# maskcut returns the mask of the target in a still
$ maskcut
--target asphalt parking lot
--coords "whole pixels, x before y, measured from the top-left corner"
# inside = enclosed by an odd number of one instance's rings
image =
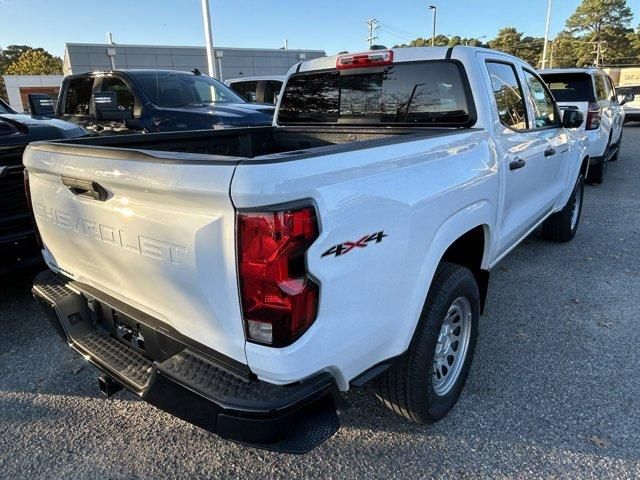
[[[532,235],[493,271],[486,314],[480,322],[481,331],[474,365],[459,403],[449,416],[432,427],[415,426],[387,411],[366,388],[346,394],[352,406],[342,417],[343,427],[333,438],[305,456],[275,454],[232,444],[155,409],[124,392],[105,400],[97,389],[97,372],[56,337],[29,294],[30,278],[0,278],[0,478],[107,478],[236,477],[240,478],[323,477],[344,478],[507,477],[640,478],[640,327],[640,125],[626,127],[620,161],[609,165],[605,184],[586,187],[583,219],[576,237],[570,244],[554,245]]]

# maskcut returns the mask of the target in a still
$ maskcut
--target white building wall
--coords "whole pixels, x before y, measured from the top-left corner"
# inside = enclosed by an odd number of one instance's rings
[[[3,75],[9,103],[12,109],[18,112],[22,112],[26,110],[26,105],[23,105],[20,93],[20,87],[58,87],[62,84],[63,75]]]

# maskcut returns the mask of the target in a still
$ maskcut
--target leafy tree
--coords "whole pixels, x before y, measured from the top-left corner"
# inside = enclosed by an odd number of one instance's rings
[[[16,60],[11,63],[6,69],[6,74],[13,75],[43,75],[62,74],[62,60],[58,57],[56,57],[45,51],[32,49],[25,52]]]
[[[575,46],[576,62],[578,66],[595,64],[599,52],[601,62],[612,63],[620,62],[629,55],[629,45],[627,35],[634,32],[629,28],[633,15],[626,0],[583,0],[576,10],[566,21],[566,30],[577,36],[582,41]]]
[[[0,47],[0,74],[4,73],[7,67],[15,61],[19,59],[22,54],[30,50],[34,50],[32,47],[25,45],[10,45],[3,49]],[[40,51],[45,51],[41,48],[34,49]]]
[[[573,36],[572,34],[565,30],[559,33],[551,43],[549,47],[548,59],[550,68],[568,68],[576,66],[576,50],[580,41]]]
[[[500,30],[495,38],[489,41],[489,44],[492,49],[498,50],[511,55],[517,55],[517,49],[522,41],[522,33],[517,31],[516,27],[505,27]]]
[[[523,37],[523,33],[512,27],[507,27],[500,30],[495,39],[488,41],[491,48],[513,55],[520,58],[534,66],[540,62],[544,44],[544,38],[525,36],[527,37]]]

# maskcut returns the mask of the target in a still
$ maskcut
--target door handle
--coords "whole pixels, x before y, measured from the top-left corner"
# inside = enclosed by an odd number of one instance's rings
[[[509,165],[510,170],[516,170],[521,168],[525,166],[526,165],[526,161],[522,159],[518,158],[516,158],[516,159],[510,162]]]
[[[556,151],[552,146],[544,151],[544,156],[547,157],[555,155]]]
[[[75,196],[82,196],[103,202],[107,200],[108,196],[108,191],[101,185],[94,181],[84,180],[67,177],[62,177],[62,182]]]

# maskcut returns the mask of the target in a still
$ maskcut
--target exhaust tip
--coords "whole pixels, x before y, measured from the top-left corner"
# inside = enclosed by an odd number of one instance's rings
[[[102,375],[98,377],[98,382],[100,390],[107,398],[122,390],[123,386],[108,375]]]

